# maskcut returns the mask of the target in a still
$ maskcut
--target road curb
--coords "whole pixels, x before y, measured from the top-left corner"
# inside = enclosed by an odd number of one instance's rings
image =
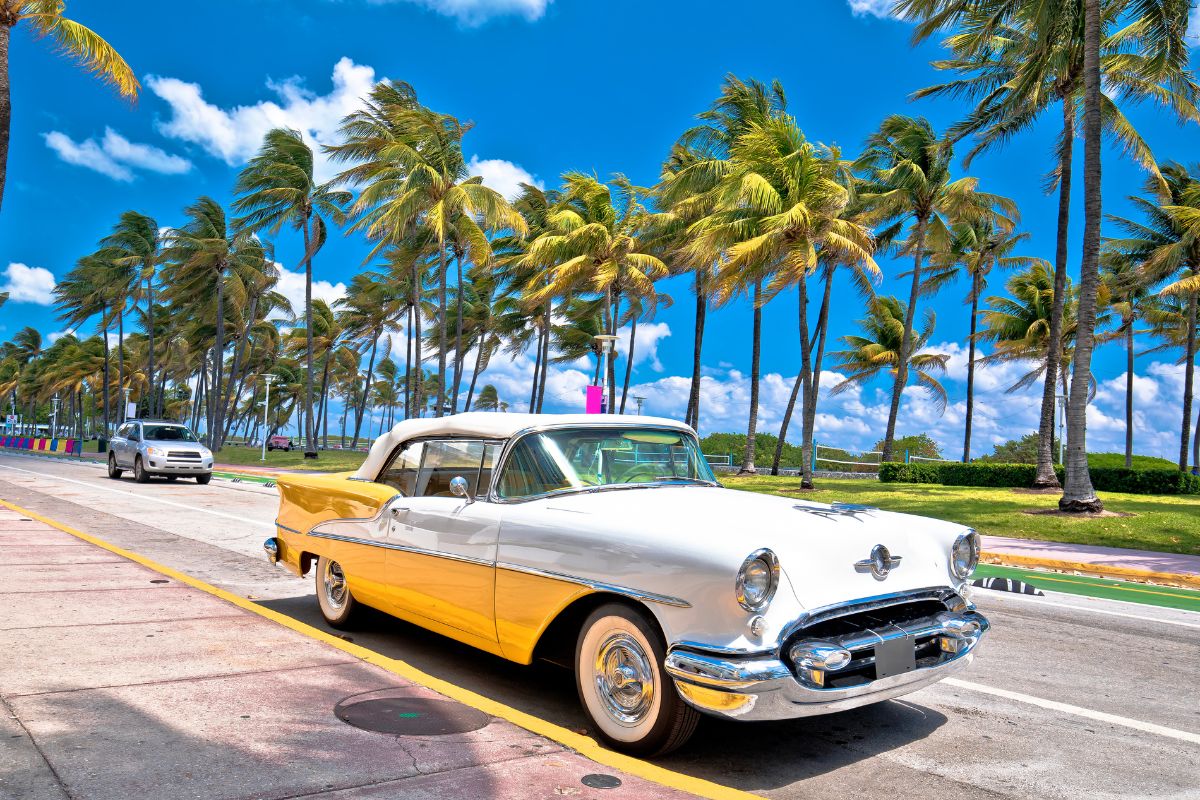
[[[996,565],[1061,572],[1073,572],[1098,577],[1191,589],[1200,589],[1200,575],[1148,571],[1126,567],[1052,559],[984,551],[981,555],[982,562]]]

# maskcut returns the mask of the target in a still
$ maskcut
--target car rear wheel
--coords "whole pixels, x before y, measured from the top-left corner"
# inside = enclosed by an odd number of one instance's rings
[[[576,649],[576,682],[580,699],[600,738],[614,749],[641,756],[661,755],[681,747],[695,731],[700,714],[682,699],[664,668],[665,645],[658,630],[643,612],[619,603],[611,603],[596,609],[585,622],[580,632]]]
[[[322,555],[318,560],[316,572],[316,592],[321,612],[329,626],[340,629],[349,626],[357,614],[358,605],[351,593],[344,573],[340,564]]]
[[[110,479],[116,480],[120,479],[124,471],[118,468],[115,454],[110,452],[108,458],[108,467],[107,472]]]
[[[134,470],[135,482],[143,484],[149,482],[149,475],[144,468],[142,458],[139,456],[135,459]]]
[[[197,475],[196,480],[199,485],[206,485],[210,482],[211,478],[211,473],[209,474],[205,474]]]

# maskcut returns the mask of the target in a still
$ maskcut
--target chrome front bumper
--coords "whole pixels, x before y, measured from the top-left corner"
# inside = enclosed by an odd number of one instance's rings
[[[801,638],[787,644],[787,651],[814,644],[832,644],[854,654],[851,671],[868,673],[860,682],[839,686],[826,685],[828,677],[838,673],[806,669],[787,656],[787,661],[772,654],[741,657],[702,651],[694,646],[670,648],[664,665],[673,678],[682,697],[692,706],[705,713],[745,721],[777,720],[838,712],[904,695],[936,682],[967,667],[975,649],[989,626],[987,619],[972,609],[943,613],[878,630],[861,631],[815,642]],[[916,660],[916,667],[908,672],[875,679],[873,646],[899,638],[912,639],[914,648],[936,649],[935,653]]]

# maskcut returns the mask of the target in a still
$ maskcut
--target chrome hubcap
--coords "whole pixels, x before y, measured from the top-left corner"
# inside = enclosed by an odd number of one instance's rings
[[[345,606],[347,593],[347,589],[344,575],[338,562],[326,561],[322,578],[327,604],[335,611],[340,610]]]
[[[633,726],[643,722],[650,712],[654,698],[654,675],[649,658],[639,642],[628,633],[620,632],[607,636],[598,648],[594,666],[594,678],[598,696],[605,711],[612,719],[622,725]]]

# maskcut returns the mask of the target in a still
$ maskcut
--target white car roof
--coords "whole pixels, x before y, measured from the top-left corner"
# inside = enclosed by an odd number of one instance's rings
[[[692,428],[681,422],[666,418],[631,415],[567,414],[540,414],[493,412],[471,412],[437,418],[420,418],[401,421],[377,438],[371,447],[367,458],[356,473],[356,477],[373,481],[396,445],[413,438],[437,436],[463,436],[490,439],[506,439],[528,429],[546,426],[627,426],[650,425],[692,432]]]

